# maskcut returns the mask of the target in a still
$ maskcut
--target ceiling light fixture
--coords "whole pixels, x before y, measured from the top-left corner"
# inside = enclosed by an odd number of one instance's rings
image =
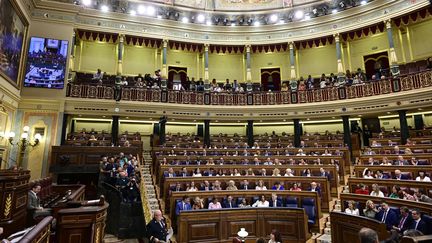
[[[275,22],[278,20],[278,16],[275,14],[274,14],[270,16],[270,21],[274,23]]]
[[[335,14],[339,11],[337,9],[333,9],[332,12],[332,14]]]
[[[136,15],[136,11],[134,10],[130,10],[130,15],[135,16]]]
[[[90,0],[82,0],[82,4],[86,6],[87,6],[91,5],[92,1]]]
[[[106,5],[102,5],[100,9],[101,9],[102,12],[108,12],[109,11],[109,7]]]
[[[188,23],[189,21],[190,20],[186,17],[183,17],[182,20],[183,23]]]
[[[212,24],[211,20],[207,20],[206,23],[207,26],[211,26]]]
[[[203,14],[199,14],[197,17],[197,21],[201,23],[203,23],[205,20],[205,16]]]
[[[310,20],[311,19],[310,15],[305,15],[304,19],[306,20]]]
[[[141,5],[137,7],[139,8],[137,9],[138,13],[138,14],[143,15],[144,14],[146,10],[145,6]]]
[[[235,23],[231,23],[231,27],[233,27],[237,25]]]
[[[152,16],[154,15],[156,11],[154,7],[153,6],[149,6],[148,8],[147,6],[147,15]]]
[[[295,12],[295,18],[298,19],[302,19],[304,16],[304,12],[301,10],[299,10]]]
[[[360,5],[366,5],[367,3],[367,1],[366,0],[362,0],[360,3],[362,4]]]
[[[255,21],[254,24],[254,26],[260,26],[260,22],[259,21]]]

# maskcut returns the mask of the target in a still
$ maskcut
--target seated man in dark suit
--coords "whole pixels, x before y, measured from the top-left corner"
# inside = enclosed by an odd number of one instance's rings
[[[404,159],[402,155],[400,155],[396,158],[398,159],[394,162],[394,165],[399,166],[409,165],[408,161]]]
[[[181,211],[186,210],[184,211],[191,210],[192,208],[190,202],[190,201],[189,197],[185,195],[184,197],[183,195],[182,201],[178,202],[176,205],[175,212],[177,217],[179,215]]]
[[[318,192],[318,195],[321,196],[321,190],[319,186],[318,186],[316,182],[311,182],[310,186],[311,184],[311,187],[307,189],[309,190],[307,191],[311,191],[314,192],[314,191]]]
[[[238,207],[235,201],[231,195],[229,195],[224,201],[223,199],[222,207],[225,208],[236,208]]]
[[[280,198],[279,199],[276,193],[273,193],[271,197],[271,200],[269,202],[269,206],[272,207],[282,207],[282,202]]]
[[[31,189],[28,193],[28,198],[27,209],[32,216],[33,220],[34,219],[51,215],[51,209],[44,209],[40,204],[40,199],[37,194],[40,192],[41,188],[40,184],[37,183],[33,185]]]
[[[409,211],[408,207],[404,206],[403,205],[400,209],[400,211],[401,217],[397,226],[393,226],[393,230],[394,230],[400,235],[401,235],[412,225],[413,221],[413,219]]]
[[[177,182],[175,186],[170,187],[170,191],[173,192],[173,191],[176,192],[184,191],[184,190],[181,186],[180,182]]]
[[[398,219],[396,213],[392,210],[390,208],[387,203],[383,202],[381,205],[381,209],[380,212],[377,213],[375,217],[377,220],[382,222],[386,224],[387,231],[391,229],[398,224]]]
[[[154,216],[152,220],[147,224],[146,228],[148,236],[150,242],[170,242],[170,240],[166,238],[169,234],[169,231],[167,227],[167,225],[164,219],[160,210],[156,210],[155,212],[154,210]]]
[[[211,183],[210,184],[208,180],[207,180],[205,181],[203,182],[205,183],[202,183],[199,189],[201,191],[208,191],[212,190]]]
[[[425,221],[421,219],[421,213],[418,209],[414,209],[413,211],[412,209],[412,217],[413,221],[409,228],[410,229],[418,230],[419,231],[423,233],[423,234],[427,234],[427,225]]]
[[[394,178],[392,179],[401,180],[407,180],[409,179],[407,175],[403,174],[402,173],[400,170],[396,169],[394,172]]]

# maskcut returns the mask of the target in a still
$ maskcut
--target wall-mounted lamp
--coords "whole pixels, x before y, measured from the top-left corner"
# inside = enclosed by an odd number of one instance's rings
[[[32,142],[29,138],[29,133],[30,127],[28,126],[24,126],[22,130],[24,130],[23,131],[20,136],[20,137],[21,138],[16,141],[14,141],[16,135],[14,132],[10,132],[3,135],[8,138],[9,142],[12,146],[17,146],[21,149],[20,150],[19,156],[17,162],[17,166],[19,167],[21,166],[24,154],[28,146],[34,147],[38,145],[39,145],[40,141],[42,137],[41,134],[37,133],[34,136]]]

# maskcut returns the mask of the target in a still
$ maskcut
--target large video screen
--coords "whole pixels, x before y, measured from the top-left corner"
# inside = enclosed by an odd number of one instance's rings
[[[31,37],[27,60],[26,71],[24,79],[24,87],[37,87],[44,88],[63,89],[64,87],[65,74],[68,50],[68,41],[36,37]]]

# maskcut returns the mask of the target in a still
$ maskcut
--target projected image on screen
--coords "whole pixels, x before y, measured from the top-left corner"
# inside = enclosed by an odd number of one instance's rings
[[[45,38],[32,37],[30,43],[27,59],[26,74],[25,72],[24,85],[26,87],[36,87],[47,88],[62,89],[64,86],[65,73],[68,49],[68,41]]]

